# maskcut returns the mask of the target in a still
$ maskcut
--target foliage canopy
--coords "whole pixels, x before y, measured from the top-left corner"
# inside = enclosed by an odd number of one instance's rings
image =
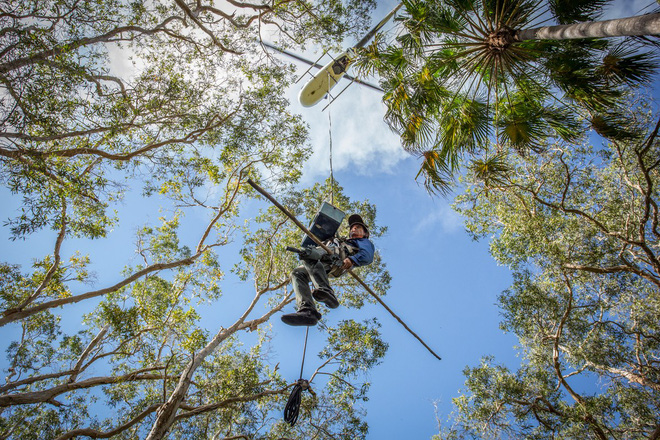
[[[299,165],[308,157],[307,130],[300,117],[290,113],[282,92],[291,82],[291,71],[266,55],[258,44],[265,33],[283,45],[298,46],[320,41],[333,42],[364,28],[374,1],[284,1],[260,4],[236,2],[4,1],[0,17],[0,89],[0,182],[22,205],[3,224],[15,244],[50,241],[51,249],[41,256],[35,245],[32,266],[8,260],[0,263],[0,325],[17,331],[16,340],[7,341],[6,381],[0,386],[0,436],[29,439],[56,438],[311,438],[364,438],[367,428],[357,402],[366,398],[365,372],[379,362],[386,350],[375,321],[360,323],[348,320],[324,328],[328,342],[321,350],[313,397],[304,400],[303,417],[310,421],[291,429],[278,419],[290,386],[268,359],[270,337],[269,319],[292,302],[288,274],[297,262],[283,250],[296,233],[277,213],[267,210],[249,225],[243,222],[255,210],[248,176],[280,192],[301,216],[310,217],[309,204],[319,206],[322,190],[294,190],[301,173]],[[135,243],[125,243],[118,263],[106,247],[119,230],[135,227]],[[386,292],[390,278],[380,259],[362,274],[374,282],[380,294]],[[379,236],[375,208],[367,202],[352,202],[336,188],[344,208],[361,208]],[[347,307],[360,306],[366,297],[348,282],[340,286]],[[245,296],[246,284],[224,286],[230,270],[244,281],[253,280],[252,295]],[[254,332],[255,337],[239,337],[242,331]],[[95,280],[95,270],[102,270],[101,282]],[[222,308],[222,317],[208,316]]]
[[[517,335],[523,355],[521,368],[514,372],[487,356],[479,366],[466,368],[466,392],[455,400],[457,425],[442,432],[438,438],[656,438],[660,430],[660,371],[658,364],[660,333],[657,317],[660,312],[660,281],[658,211],[659,158],[658,124],[649,124],[651,115],[641,111],[629,115],[635,129],[646,128],[650,135],[642,141],[615,141],[602,148],[551,143],[543,153],[523,158],[513,152],[498,157],[507,170],[471,171],[469,189],[458,201],[458,209],[467,216],[469,231],[476,237],[491,236],[491,252],[497,261],[513,269],[513,285],[498,298],[503,314],[502,328]]]
[[[400,33],[390,41],[382,35],[363,51],[359,65],[364,73],[380,75],[387,109],[385,120],[401,138],[405,149],[421,158],[422,164],[417,177],[423,176],[426,188],[432,192],[445,192],[449,190],[460,167],[489,145],[491,137],[500,145],[513,148],[524,154],[540,149],[548,136],[574,143],[587,128],[609,138],[628,138],[633,135],[623,127],[621,112],[629,89],[647,83],[657,68],[654,42],[639,37],[566,40],[564,32],[542,40],[522,40],[522,32],[543,24],[570,24],[597,19],[610,1],[594,0],[564,2],[540,0],[404,0],[405,14],[399,17]]]

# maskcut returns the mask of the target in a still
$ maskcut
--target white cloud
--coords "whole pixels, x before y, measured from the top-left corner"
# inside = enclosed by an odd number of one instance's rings
[[[136,66],[131,58],[134,57],[133,51],[125,45],[121,46],[111,43],[107,43],[106,47],[108,51],[110,74],[126,79],[130,79],[144,68],[144,61],[138,60]]]
[[[445,233],[454,233],[463,230],[463,221],[460,215],[453,210],[445,200],[439,200],[438,203],[437,209],[433,210],[429,210],[429,213],[418,221],[414,226],[413,230],[415,234],[425,234],[432,230],[438,233],[438,229]]]
[[[318,180],[320,176],[329,176],[330,116],[332,129],[333,171],[349,169],[359,174],[372,175],[376,173],[387,173],[409,156],[401,147],[399,137],[391,131],[383,119],[386,110],[382,100],[382,94],[354,83],[340,95],[327,109],[323,110],[330,100],[325,99],[313,107],[305,108],[298,103],[297,94],[309,78],[303,78],[300,82],[292,87],[288,92],[292,110],[302,115],[304,119],[310,126],[311,143],[314,153],[305,166],[305,180]],[[350,82],[344,79],[332,90],[335,97]],[[302,74],[305,70],[304,66],[300,66],[298,71]]]

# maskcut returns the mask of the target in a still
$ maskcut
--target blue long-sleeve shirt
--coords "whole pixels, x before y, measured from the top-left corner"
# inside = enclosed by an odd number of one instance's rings
[[[348,239],[347,242],[352,245],[359,249],[357,253],[349,257],[348,258],[352,261],[355,266],[362,266],[370,264],[373,260],[374,256],[375,248],[373,244],[369,239],[365,238],[358,238],[354,239]]]

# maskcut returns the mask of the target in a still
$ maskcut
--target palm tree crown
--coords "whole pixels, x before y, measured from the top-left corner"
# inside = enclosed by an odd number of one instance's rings
[[[597,19],[610,0],[403,0],[407,14],[400,17],[401,31],[393,41],[387,43],[381,34],[363,53],[357,64],[364,74],[378,74],[386,91],[384,99],[388,107],[385,119],[401,137],[404,148],[423,157],[419,175],[424,175],[427,188],[431,191],[445,192],[452,183],[454,174],[464,158],[482,149],[494,135],[498,146],[507,145],[523,152],[540,148],[543,139],[551,136],[572,142],[585,132],[585,123],[604,135],[623,137],[631,134],[619,128],[617,109],[630,88],[649,80],[656,67],[653,54],[643,47],[650,41],[637,38],[560,40],[522,40],[539,35],[539,26],[548,24],[569,25]]]

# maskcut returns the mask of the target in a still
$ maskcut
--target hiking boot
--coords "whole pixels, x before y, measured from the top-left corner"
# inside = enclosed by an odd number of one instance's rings
[[[319,320],[322,316],[318,311],[310,309],[304,309],[295,313],[282,315],[281,319],[285,324],[293,326],[311,326],[316,325]]]
[[[330,289],[319,288],[312,291],[312,295],[315,300],[324,304],[329,308],[334,309],[339,306],[339,302],[337,298],[334,294],[332,290]]]

